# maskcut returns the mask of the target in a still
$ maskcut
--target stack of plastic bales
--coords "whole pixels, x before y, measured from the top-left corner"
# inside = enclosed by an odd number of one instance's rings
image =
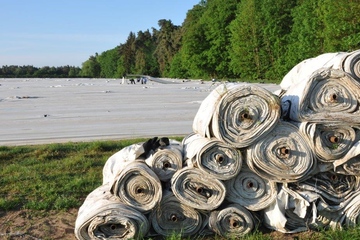
[[[186,236],[215,234],[226,237],[246,235],[261,225],[281,232],[288,233],[331,227],[353,226],[358,223],[360,208],[359,178],[360,174],[360,124],[360,62],[360,50],[348,53],[329,53],[301,62],[290,71],[281,82],[281,91],[273,93],[256,84],[240,83],[219,84],[204,100],[193,120],[193,131],[180,142],[171,139],[154,137],[146,141],[123,148],[108,159],[103,170],[103,184],[88,195],[79,210],[75,225],[75,234],[78,239],[126,239],[147,237],[179,235]]]

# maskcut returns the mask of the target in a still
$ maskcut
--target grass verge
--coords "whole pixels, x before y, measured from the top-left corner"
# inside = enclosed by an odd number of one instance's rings
[[[102,183],[102,170],[106,161],[110,156],[124,147],[134,143],[144,141],[144,139],[135,139],[131,140],[111,141],[101,141],[91,142],[52,144],[28,146],[0,146],[0,209],[7,210],[17,210],[21,209],[38,210],[66,210],[80,207],[82,203],[88,194]]]

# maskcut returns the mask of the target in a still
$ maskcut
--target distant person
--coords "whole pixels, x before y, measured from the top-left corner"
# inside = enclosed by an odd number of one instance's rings
[[[131,77],[130,82],[131,84],[135,84],[135,80],[132,78]]]

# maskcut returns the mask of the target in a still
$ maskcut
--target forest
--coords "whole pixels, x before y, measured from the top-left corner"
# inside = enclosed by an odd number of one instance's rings
[[[360,48],[360,19],[357,15],[360,11],[360,0],[293,0],[202,0],[188,11],[181,26],[174,25],[171,20],[162,19],[158,20],[158,27],[137,32],[130,32],[125,42],[100,54],[96,52],[83,62],[81,68],[68,66],[62,67],[45,67],[37,69],[31,66],[3,66],[0,70],[0,77],[79,77],[102,78],[120,78],[129,74],[138,74],[158,77],[204,79],[231,79],[274,82],[280,82],[283,76],[294,66],[301,61],[327,52],[352,51]]]

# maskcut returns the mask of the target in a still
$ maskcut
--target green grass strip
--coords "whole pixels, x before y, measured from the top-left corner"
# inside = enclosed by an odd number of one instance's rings
[[[109,141],[82,142],[76,143],[73,142],[55,144],[20,146],[0,146],[0,209],[7,210],[17,210],[21,209],[40,210],[66,210],[80,207],[87,195],[93,190],[102,184],[102,170],[105,163],[109,157],[126,146],[147,140],[148,139],[133,139],[129,140]]]

